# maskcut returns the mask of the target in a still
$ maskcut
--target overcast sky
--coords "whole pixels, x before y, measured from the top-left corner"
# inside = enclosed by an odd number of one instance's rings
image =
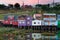
[[[0,4],[7,4],[5,5],[10,4],[12,4],[19,3],[21,6],[23,2],[24,1],[25,6],[26,4],[29,5],[34,5],[38,3],[38,0],[4,0],[0,0]],[[54,1],[52,0],[39,0],[39,3],[42,4],[52,3]],[[60,2],[60,0],[55,0],[55,2]]]

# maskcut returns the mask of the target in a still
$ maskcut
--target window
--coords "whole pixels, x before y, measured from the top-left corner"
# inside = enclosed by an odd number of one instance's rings
[[[31,19],[29,18],[28,16],[27,20]]]
[[[37,23],[40,24],[40,22]]]
[[[36,37],[36,35],[33,36]]]
[[[24,24],[26,22],[23,21],[22,23]]]
[[[7,20],[6,23],[8,22]]]
[[[33,23],[36,24],[36,22]]]
[[[30,22],[27,22],[27,24],[30,24]]]
[[[30,37],[30,35],[27,35],[27,37]]]
[[[23,23],[21,21],[18,23]]]

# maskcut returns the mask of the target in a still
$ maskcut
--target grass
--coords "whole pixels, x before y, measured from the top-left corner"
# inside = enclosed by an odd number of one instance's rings
[[[27,14],[31,16],[36,12],[33,11],[17,11],[13,13],[11,12],[7,13],[9,12],[5,13],[1,13],[0,15],[0,19],[4,19],[4,16],[7,15],[21,15],[25,14],[26,15]]]
[[[4,19],[4,14],[0,14],[0,19]]]
[[[0,34],[8,33],[14,31],[16,29],[14,28],[3,27],[0,27]]]
[[[31,16],[34,14],[35,14],[36,10],[35,9],[31,11],[26,10],[28,11],[24,11],[18,10],[19,11],[13,10],[5,10],[7,11],[3,10],[0,10],[0,19],[4,19],[5,14],[6,15],[11,15],[9,14],[14,15],[18,15],[27,14]],[[60,13],[60,9],[59,11],[53,10],[55,11],[50,10],[52,11],[42,11],[42,13],[47,13],[45,12],[50,13],[54,13],[59,14]],[[41,13],[41,10],[39,10],[39,13]]]

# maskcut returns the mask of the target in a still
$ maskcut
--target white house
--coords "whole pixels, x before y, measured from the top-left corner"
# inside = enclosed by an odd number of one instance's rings
[[[57,3],[52,3],[51,2],[50,7],[53,7],[60,4],[60,2],[55,2]]]
[[[32,26],[40,26],[42,24],[42,20],[32,20]]]

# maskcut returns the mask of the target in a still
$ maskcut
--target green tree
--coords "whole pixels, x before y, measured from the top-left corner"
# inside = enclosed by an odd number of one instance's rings
[[[17,3],[14,5],[15,9],[20,9],[20,5],[21,4]]]

